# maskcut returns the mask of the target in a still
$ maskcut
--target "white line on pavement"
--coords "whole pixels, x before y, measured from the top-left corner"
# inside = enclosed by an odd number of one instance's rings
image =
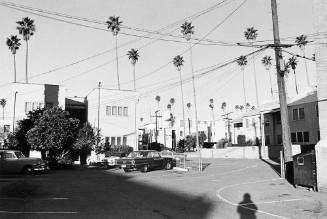
[[[41,212],[37,211],[33,212],[32,211],[30,212],[26,211],[28,212],[22,211],[18,212],[17,210],[17,212],[13,211],[0,211],[0,213],[15,214],[76,214],[79,212],[50,212],[52,211],[46,212]]]
[[[289,199],[285,200],[277,200],[273,201],[261,202],[256,202],[255,204],[269,204],[274,203],[285,202],[300,201],[305,200],[303,199]],[[248,204],[240,204],[238,205],[245,206],[250,204],[254,204],[254,203],[250,203]]]
[[[222,198],[221,192],[226,189],[229,188],[238,186],[243,185],[259,183],[272,181],[281,180],[281,178],[277,178],[273,179],[261,180],[257,181],[249,182],[237,184],[226,186],[223,187],[217,190],[216,195],[218,198],[226,203],[234,206],[238,206],[239,204],[228,200],[223,197]],[[282,216],[274,214],[260,210],[256,210],[245,206],[239,206],[241,207],[251,211],[253,211],[268,215],[279,218],[284,219],[289,219],[289,218]]]

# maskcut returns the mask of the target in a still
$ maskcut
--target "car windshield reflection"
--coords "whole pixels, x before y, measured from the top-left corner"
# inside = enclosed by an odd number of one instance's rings
[[[143,152],[135,151],[137,152],[133,152],[128,155],[128,158],[146,158],[148,154],[148,152]]]

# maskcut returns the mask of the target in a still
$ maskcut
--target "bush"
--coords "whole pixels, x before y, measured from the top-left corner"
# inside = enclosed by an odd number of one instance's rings
[[[185,139],[180,139],[178,142],[177,147],[177,151],[182,152],[186,151],[185,150]]]
[[[128,154],[132,152],[133,150],[133,148],[127,145],[115,145],[109,148],[109,154],[118,153],[124,153]]]

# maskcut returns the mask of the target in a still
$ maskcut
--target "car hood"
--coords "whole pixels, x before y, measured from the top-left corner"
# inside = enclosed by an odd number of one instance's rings
[[[42,159],[38,158],[20,158],[17,160],[29,162],[41,163],[45,163]]]

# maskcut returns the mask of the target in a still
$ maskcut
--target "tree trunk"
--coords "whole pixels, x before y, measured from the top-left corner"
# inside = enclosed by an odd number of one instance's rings
[[[307,86],[310,87],[310,81],[308,71],[307,65],[307,61],[304,57],[305,68],[306,72],[306,76]],[[303,55],[305,58],[305,49],[303,49]]]
[[[118,54],[117,39],[117,34],[115,37],[116,51],[116,63],[117,77],[118,86],[118,90],[120,90],[120,86],[119,73],[119,69],[118,58]]]
[[[135,68],[135,64],[133,64],[133,75],[134,87],[134,91],[136,91],[136,81]]]
[[[25,77],[25,82],[28,83],[28,40],[26,40],[26,62]]]
[[[15,80],[17,80],[16,75],[16,63],[15,54],[13,54],[14,66],[14,83],[18,82]]]
[[[186,135],[185,120],[184,105],[184,97],[182,83],[181,71],[179,70],[178,69],[180,80],[181,95],[182,101],[182,111],[183,121],[183,125],[184,137],[184,139]]]
[[[293,69],[294,73],[295,85],[296,90],[296,94],[298,94],[298,90],[297,81],[295,69]]]

